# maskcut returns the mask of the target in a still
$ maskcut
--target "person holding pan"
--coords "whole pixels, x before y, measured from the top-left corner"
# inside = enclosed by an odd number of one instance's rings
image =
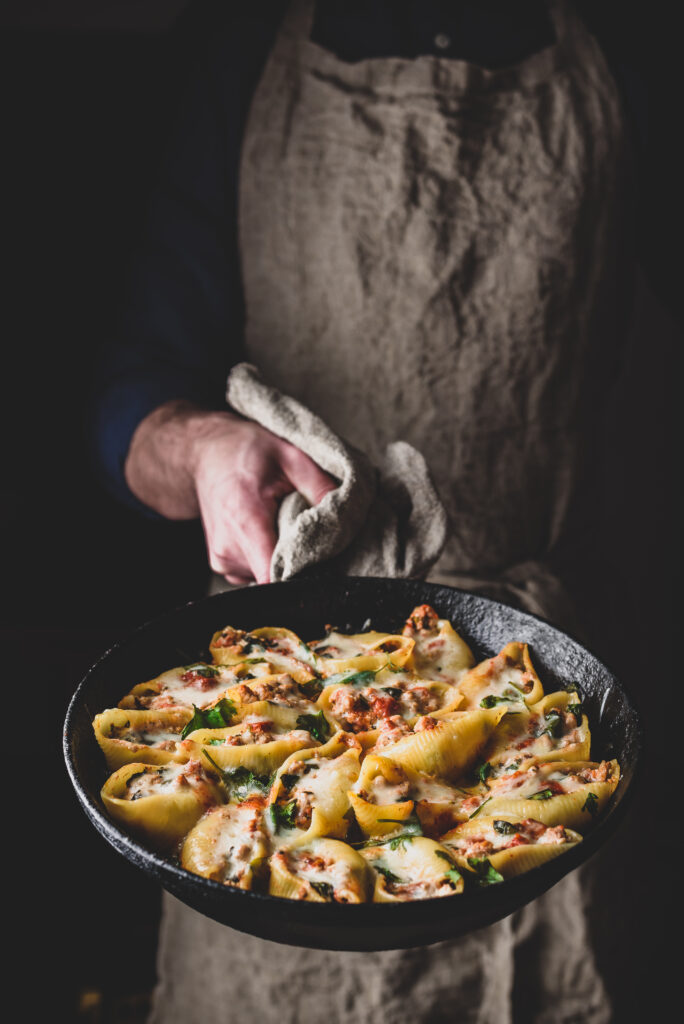
[[[315,505],[337,484],[301,451],[225,407],[228,368],[246,357],[268,381],[313,410],[339,434],[374,459],[392,440],[405,439],[424,454],[450,518],[449,540],[431,578],[492,594],[567,626],[576,613],[554,566],[576,545],[589,524],[602,396],[616,373],[632,270],[625,230],[632,171],[621,95],[591,23],[570,2],[318,2],[266,2],[234,18],[212,43],[212,54],[186,107],[154,204],[122,326],[102,362],[95,428],[99,462],[110,488],[133,507],[171,519],[202,518],[210,567],[230,584],[268,582],[278,502],[294,489]],[[437,1022],[571,1021],[596,1024],[610,1020],[610,1002],[594,955],[582,880],[576,871],[537,902],[475,936],[422,949],[356,954],[295,949],[231,932],[165,896],[159,955],[160,981],[151,1018],[157,1024],[204,1020]]]

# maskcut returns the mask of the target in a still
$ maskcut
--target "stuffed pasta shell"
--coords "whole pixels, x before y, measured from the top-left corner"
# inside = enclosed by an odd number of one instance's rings
[[[564,825],[551,826],[531,818],[521,819],[509,815],[479,817],[456,827],[441,838],[441,843],[452,852],[458,865],[465,871],[473,871],[478,876],[494,881],[489,869],[500,875],[502,879],[523,873],[569,850],[581,842],[583,836]]]
[[[536,703],[513,714],[507,714],[497,727],[484,753],[484,758],[489,765],[492,774],[500,773],[513,764],[517,768],[526,767],[534,763],[553,760],[588,760],[591,746],[591,736],[588,720],[576,693],[556,692],[547,695]]]
[[[419,719],[412,733],[387,746],[382,746],[382,754],[404,767],[430,775],[453,779],[467,771],[485,746],[497,724],[506,712],[505,708],[477,709],[463,712],[456,711],[439,719],[427,715]]]
[[[254,880],[262,872],[269,854],[269,840],[264,824],[265,798],[254,796],[240,803],[232,803],[211,807],[188,833],[183,843],[180,856],[182,866],[187,870],[218,882],[244,889],[252,888]]]
[[[167,710],[136,710],[110,709],[96,716],[93,722],[93,727],[97,741],[105,756],[108,768],[113,771],[125,764],[137,762],[161,765],[171,761],[188,759],[187,753],[181,749],[182,732],[192,718],[192,712],[185,708],[171,708]]]
[[[365,748],[373,746],[384,732],[391,731],[394,735],[408,734],[419,717],[429,713],[439,716],[457,709],[463,699],[452,686],[440,681],[422,679],[407,671],[383,668],[377,671],[346,671],[324,680],[325,685],[318,702],[339,728],[357,734]]]
[[[454,856],[442,845],[431,839],[419,836],[399,839],[378,845],[364,848],[360,852],[373,871],[375,878],[373,902],[398,902],[448,896],[462,892],[464,885],[462,876],[456,865]]]
[[[463,710],[477,707],[490,708],[503,704],[511,710],[519,710],[540,700],[544,694],[541,682],[533,666],[527,644],[511,642],[495,656],[486,660],[470,670],[458,683],[458,690],[463,696]]]
[[[314,902],[333,902],[359,904],[368,900],[371,889],[371,877],[364,858],[348,845],[338,840],[327,838],[315,838],[307,842],[284,847],[275,852],[270,859],[270,871],[269,894],[277,896]]]
[[[138,763],[124,765],[108,778],[100,793],[105,807],[114,819],[149,842],[155,849],[172,850],[195,824],[209,806],[223,802],[223,793],[215,776],[207,773],[198,759],[183,763],[170,763],[159,767]]]
[[[265,627],[247,631],[228,626],[214,634],[210,643],[210,652],[216,665],[231,666],[241,665],[247,667],[264,664],[268,665],[271,672],[278,673],[288,672],[296,681],[306,681],[317,677],[318,671],[317,658],[309,646],[290,630],[283,628]]]
[[[364,760],[359,778],[350,797],[358,825],[366,837],[378,837],[391,834],[401,821],[406,821],[413,815],[417,818],[424,833],[436,838],[456,824],[460,819],[455,812],[455,805],[461,791],[444,780],[408,769],[381,755],[368,754]]]
[[[487,780],[487,785],[466,803],[471,818],[485,809],[487,814],[513,814],[521,818],[533,818],[547,825],[564,825],[583,831],[590,827],[613,793],[619,780],[619,766],[615,760],[598,762],[551,762],[538,764]]]
[[[350,803],[349,790],[359,776],[361,746],[354,737],[340,733],[324,745],[292,754],[277,772],[269,798],[269,812],[272,832],[282,840],[287,841],[298,832],[308,838],[319,836],[345,837],[350,825]]]
[[[436,612],[427,604],[414,608],[406,622],[402,632],[413,641],[414,645],[407,666],[423,678],[441,680],[451,684],[458,682],[473,664],[475,659],[469,647],[454,629],[448,620],[439,618]]]
[[[119,708],[130,709],[167,709],[173,707],[195,707],[203,708],[215,703],[225,692],[227,688],[239,682],[238,674],[214,665],[199,662],[191,665],[173,668],[146,682],[136,684],[132,689],[119,703]]]
[[[260,775],[274,772],[290,754],[297,750],[318,745],[329,737],[332,731],[330,724],[321,711],[311,714],[302,713],[300,709],[261,702],[246,707],[247,713],[240,714],[238,723],[221,729],[199,729],[190,733],[180,746],[192,757],[201,757],[208,765],[231,771],[242,766]]]
[[[410,657],[414,644],[411,638],[399,635],[370,631],[366,633],[350,635],[343,634],[331,628],[325,637],[311,644],[311,648],[317,658],[321,673],[326,677],[348,671],[360,672],[367,671],[377,671],[383,668],[402,668]]]

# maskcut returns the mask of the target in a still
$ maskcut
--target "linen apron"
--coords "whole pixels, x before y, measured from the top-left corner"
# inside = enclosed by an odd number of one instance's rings
[[[615,369],[621,325],[616,297],[621,281],[619,222],[625,149],[618,93],[597,45],[565,3],[551,5],[556,43],[511,68],[493,71],[446,58],[372,59],[347,64],[309,40],[315,2],[296,0],[286,15],[252,101],[243,147],[240,190],[240,239],[246,310],[246,350],[267,381],[300,400],[374,460],[393,440],[405,439],[425,455],[450,517],[450,540],[431,578],[487,593],[576,629],[572,605],[547,562],[586,516],[578,498],[588,491],[602,396]],[[465,938],[418,949],[356,954],[302,949],[271,943],[219,926],[165,894],[152,1024],[260,1021],[264,1024],[450,1022],[576,1022],[599,1024],[610,1019],[609,1003],[592,954],[586,914],[587,869],[568,875],[547,894],[507,919]]]

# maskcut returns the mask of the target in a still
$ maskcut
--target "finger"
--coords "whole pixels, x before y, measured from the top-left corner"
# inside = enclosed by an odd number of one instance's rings
[[[252,505],[250,519],[247,525],[248,531],[243,528],[241,543],[242,554],[253,575],[254,579],[259,583],[266,583],[270,582],[271,559],[277,542],[277,537],[275,525],[276,509],[276,502],[268,502],[262,505],[256,504]]]
[[[296,490],[305,497],[310,504],[315,505],[319,503],[326,494],[338,487],[337,481],[321,469],[315,462],[299,449],[289,443],[283,442],[280,447],[280,458],[282,470]]]

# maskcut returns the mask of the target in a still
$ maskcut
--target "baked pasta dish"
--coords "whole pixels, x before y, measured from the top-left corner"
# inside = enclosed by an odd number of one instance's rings
[[[324,637],[307,643],[286,628],[222,629],[210,639],[210,660],[174,668],[136,686],[114,707],[97,715],[92,726],[111,773],[100,793],[109,816],[153,849],[176,859],[185,869],[222,884],[310,902],[394,902],[455,895],[467,888],[498,884],[573,848],[602,812],[617,786],[620,770],[617,761],[591,761],[591,731],[578,687],[570,682],[563,691],[545,693],[527,645],[514,641],[480,664],[450,623],[424,604],[412,611],[400,634],[368,630],[351,636],[329,626]]]

